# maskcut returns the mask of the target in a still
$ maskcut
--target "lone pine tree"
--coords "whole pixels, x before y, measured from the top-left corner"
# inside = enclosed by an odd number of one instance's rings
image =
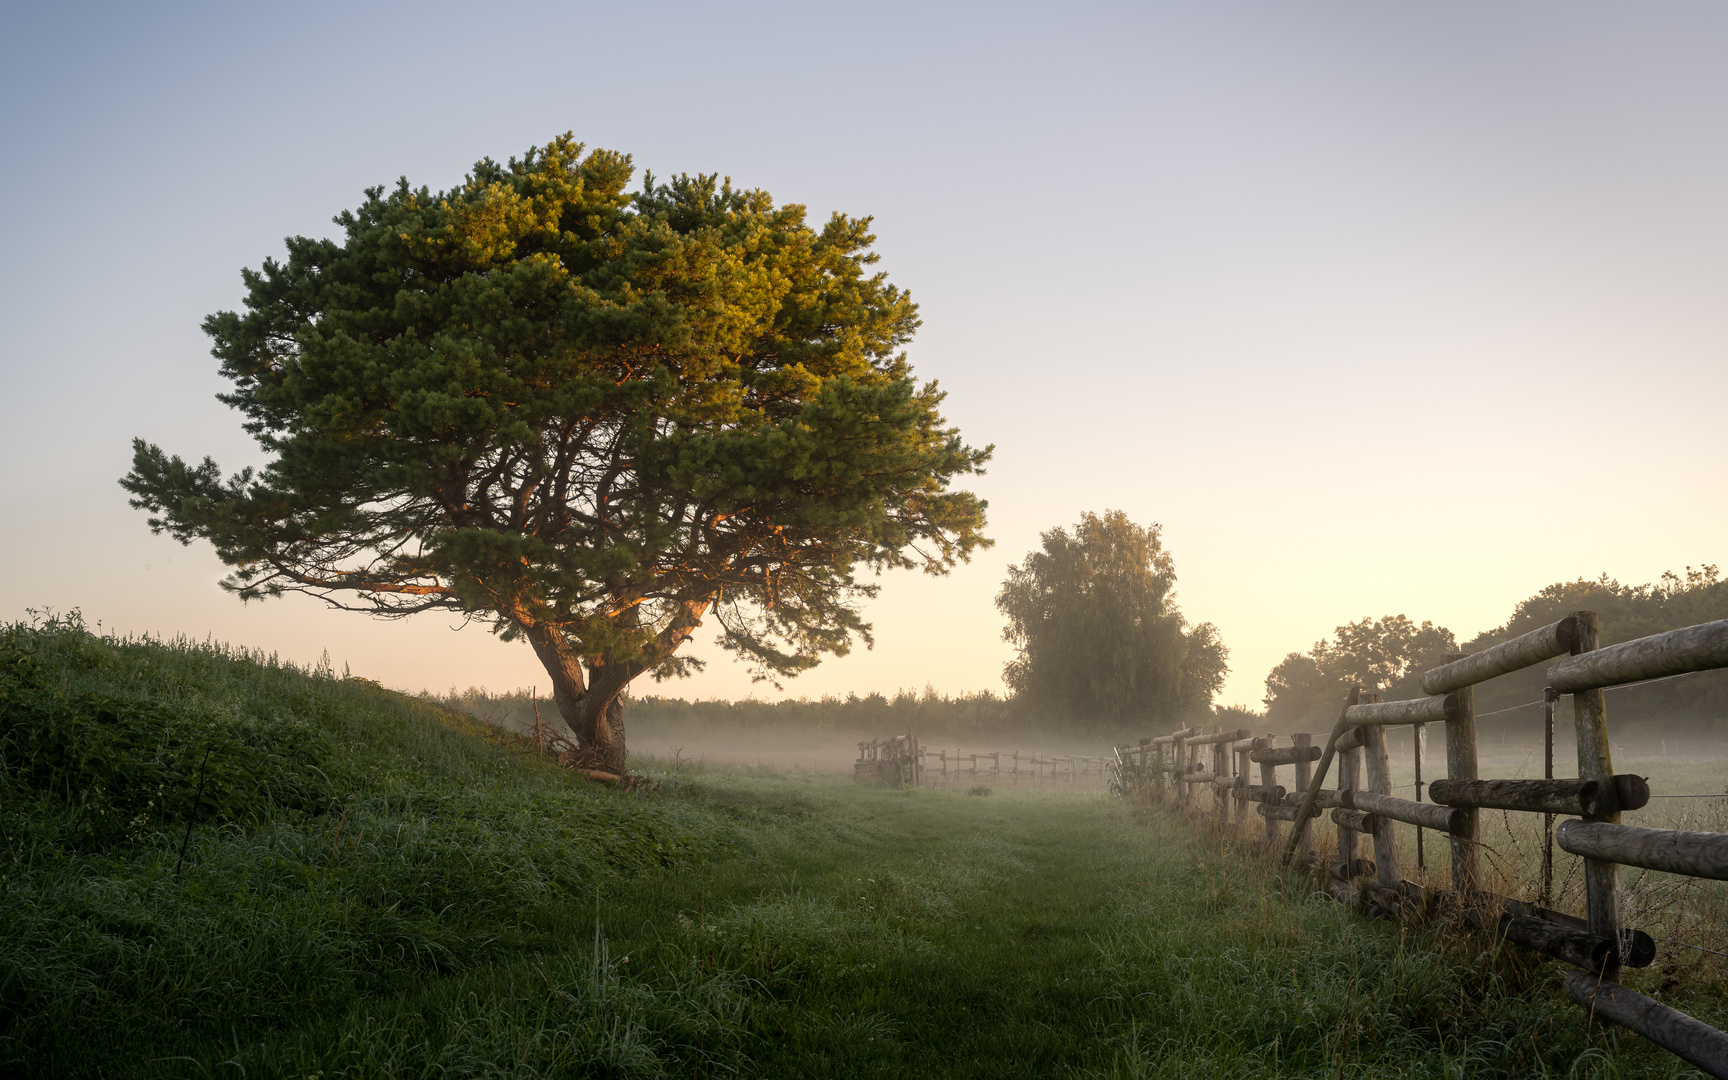
[[[270,460],[226,478],[209,457],[196,466],[136,439],[132,471],[121,481],[157,532],[210,541],[233,572],[224,584],[245,599],[306,592],[340,608],[396,618],[428,611],[458,612],[530,644],[550,675],[556,703],[591,768],[622,771],[626,751],[619,696],[636,676],[682,674],[697,662],[678,652],[706,616],[762,679],[794,674],[870,635],[857,604],[877,590],[855,571],[914,566],[942,574],[983,544],[984,502],[950,482],[982,468],[991,450],[970,448],[939,413],[940,391],[914,378],[902,350],[919,324],[915,303],[876,271],[868,219],[836,215],[816,230],[802,208],[706,175],[644,180],[633,196],[628,155],[584,148],[568,134],[503,165],[484,159],[456,189],[371,188],[359,208],[336,216],[342,240],[289,238],[287,260],[244,271],[245,311],[213,314],[203,324],[233,389],[219,398],[239,411]]]

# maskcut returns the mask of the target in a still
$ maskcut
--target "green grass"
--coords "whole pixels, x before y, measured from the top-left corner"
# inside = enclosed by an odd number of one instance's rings
[[[868,791],[831,776],[639,762],[660,788],[623,796],[523,756],[462,717],[359,683],[204,644],[98,640],[71,623],[0,628],[0,744],[8,767],[0,795],[0,1070],[10,1075],[251,1077],[854,1076],[1026,1077],[1679,1075],[1680,1063],[1630,1037],[1594,1029],[1557,993],[1555,967],[1487,943],[1360,920],[1162,812],[1141,814],[1096,792]],[[1720,1023],[1723,1003],[1705,995],[1673,1002]]]

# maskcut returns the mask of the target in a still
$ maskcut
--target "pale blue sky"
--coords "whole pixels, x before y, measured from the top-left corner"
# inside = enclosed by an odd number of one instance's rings
[[[209,635],[311,661],[322,651],[396,687],[545,684],[529,652],[435,619],[384,625],[294,599],[245,607],[214,588],[221,571],[209,551],[151,537],[117,486],[133,435],[234,468],[256,459],[228,409],[199,322],[240,299],[239,268],[280,252],[283,235],[329,233],[331,216],[397,175],[445,188],[479,156],[507,157],[567,129],[657,172],[717,171],[814,210],[875,214],[884,268],[923,305],[913,363],[949,390],[948,412],[972,441],[998,444],[985,493],[999,546],[948,580],[893,576],[871,610],[880,644],[788,684],[792,695],[912,687],[996,690],[1006,650],[990,597],[1041,530],[1111,506],[1165,526],[1188,616],[1217,622],[1235,655],[1226,700],[1257,703],[1270,664],[1349,619],[1404,611],[1473,635],[1547,582],[1606,571],[1629,581],[1728,555],[1728,431],[1728,9],[1712,4],[1193,4],[1173,5],[217,5],[6,5],[0,28],[0,453],[0,617],[72,605],[120,630]],[[735,697],[751,689],[741,670],[724,659],[671,693]]]

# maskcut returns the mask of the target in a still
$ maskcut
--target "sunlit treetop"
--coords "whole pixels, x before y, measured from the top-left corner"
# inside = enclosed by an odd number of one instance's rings
[[[981,468],[991,451],[969,447],[938,412],[943,394],[913,377],[902,350],[920,323],[911,297],[874,271],[870,220],[837,214],[815,229],[802,208],[699,174],[660,183],[647,173],[633,195],[629,156],[584,148],[567,135],[504,165],[482,160],[461,186],[439,194],[407,185],[370,189],[359,208],[337,215],[340,239],[289,238],[287,258],[245,273],[244,311],[213,314],[204,324],[232,390],[224,395],[271,458],[265,467],[226,477],[208,457],[196,467],[139,440],[125,486],[156,527],[185,542],[206,538],[235,570],[226,584],[248,599],[304,591],[338,606],[392,617],[439,609],[490,622],[504,637],[526,637],[551,671],[559,705],[581,739],[604,744],[593,723],[637,673],[674,674],[692,662],[676,651],[705,616],[718,617],[724,641],[766,678],[795,673],[869,635],[856,604],[875,590],[855,570],[915,567],[942,574],[983,544],[984,503],[949,483]]]

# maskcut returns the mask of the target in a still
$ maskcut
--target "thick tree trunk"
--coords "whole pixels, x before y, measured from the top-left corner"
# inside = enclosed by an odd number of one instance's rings
[[[580,720],[572,727],[577,731],[580,748],[585,751],[589,767],[620,776],[626,775],[626,734],[623,720],[622,695],[632,676],[628,670],[613,671],[602,667],[591,670],[588,688],[580,703]]]
[[[520,614],[515,617],[552,679],[554,700],[564,721],[574,735],[580,758],[579,767],[623,777],[627,775],[622,696],[632,679],[649,668],[646,662],[607,664],[596,661],[585,673],[583,659],[560,630]],[[708,606],[708,601],[685,602],[673,621],[658,634],[662,656],[668,656],[689,639]]]
[[[568,640],[554,628],[539,627],[527,631],[526,636],[551,678],[554,701],[562,718],[574,736],[581,758],[580,767],[625,776],[626,749],[621,696],[629,681],[628,672],[597,669],[591,682],[585,676],[581,659],[570,647]]]

